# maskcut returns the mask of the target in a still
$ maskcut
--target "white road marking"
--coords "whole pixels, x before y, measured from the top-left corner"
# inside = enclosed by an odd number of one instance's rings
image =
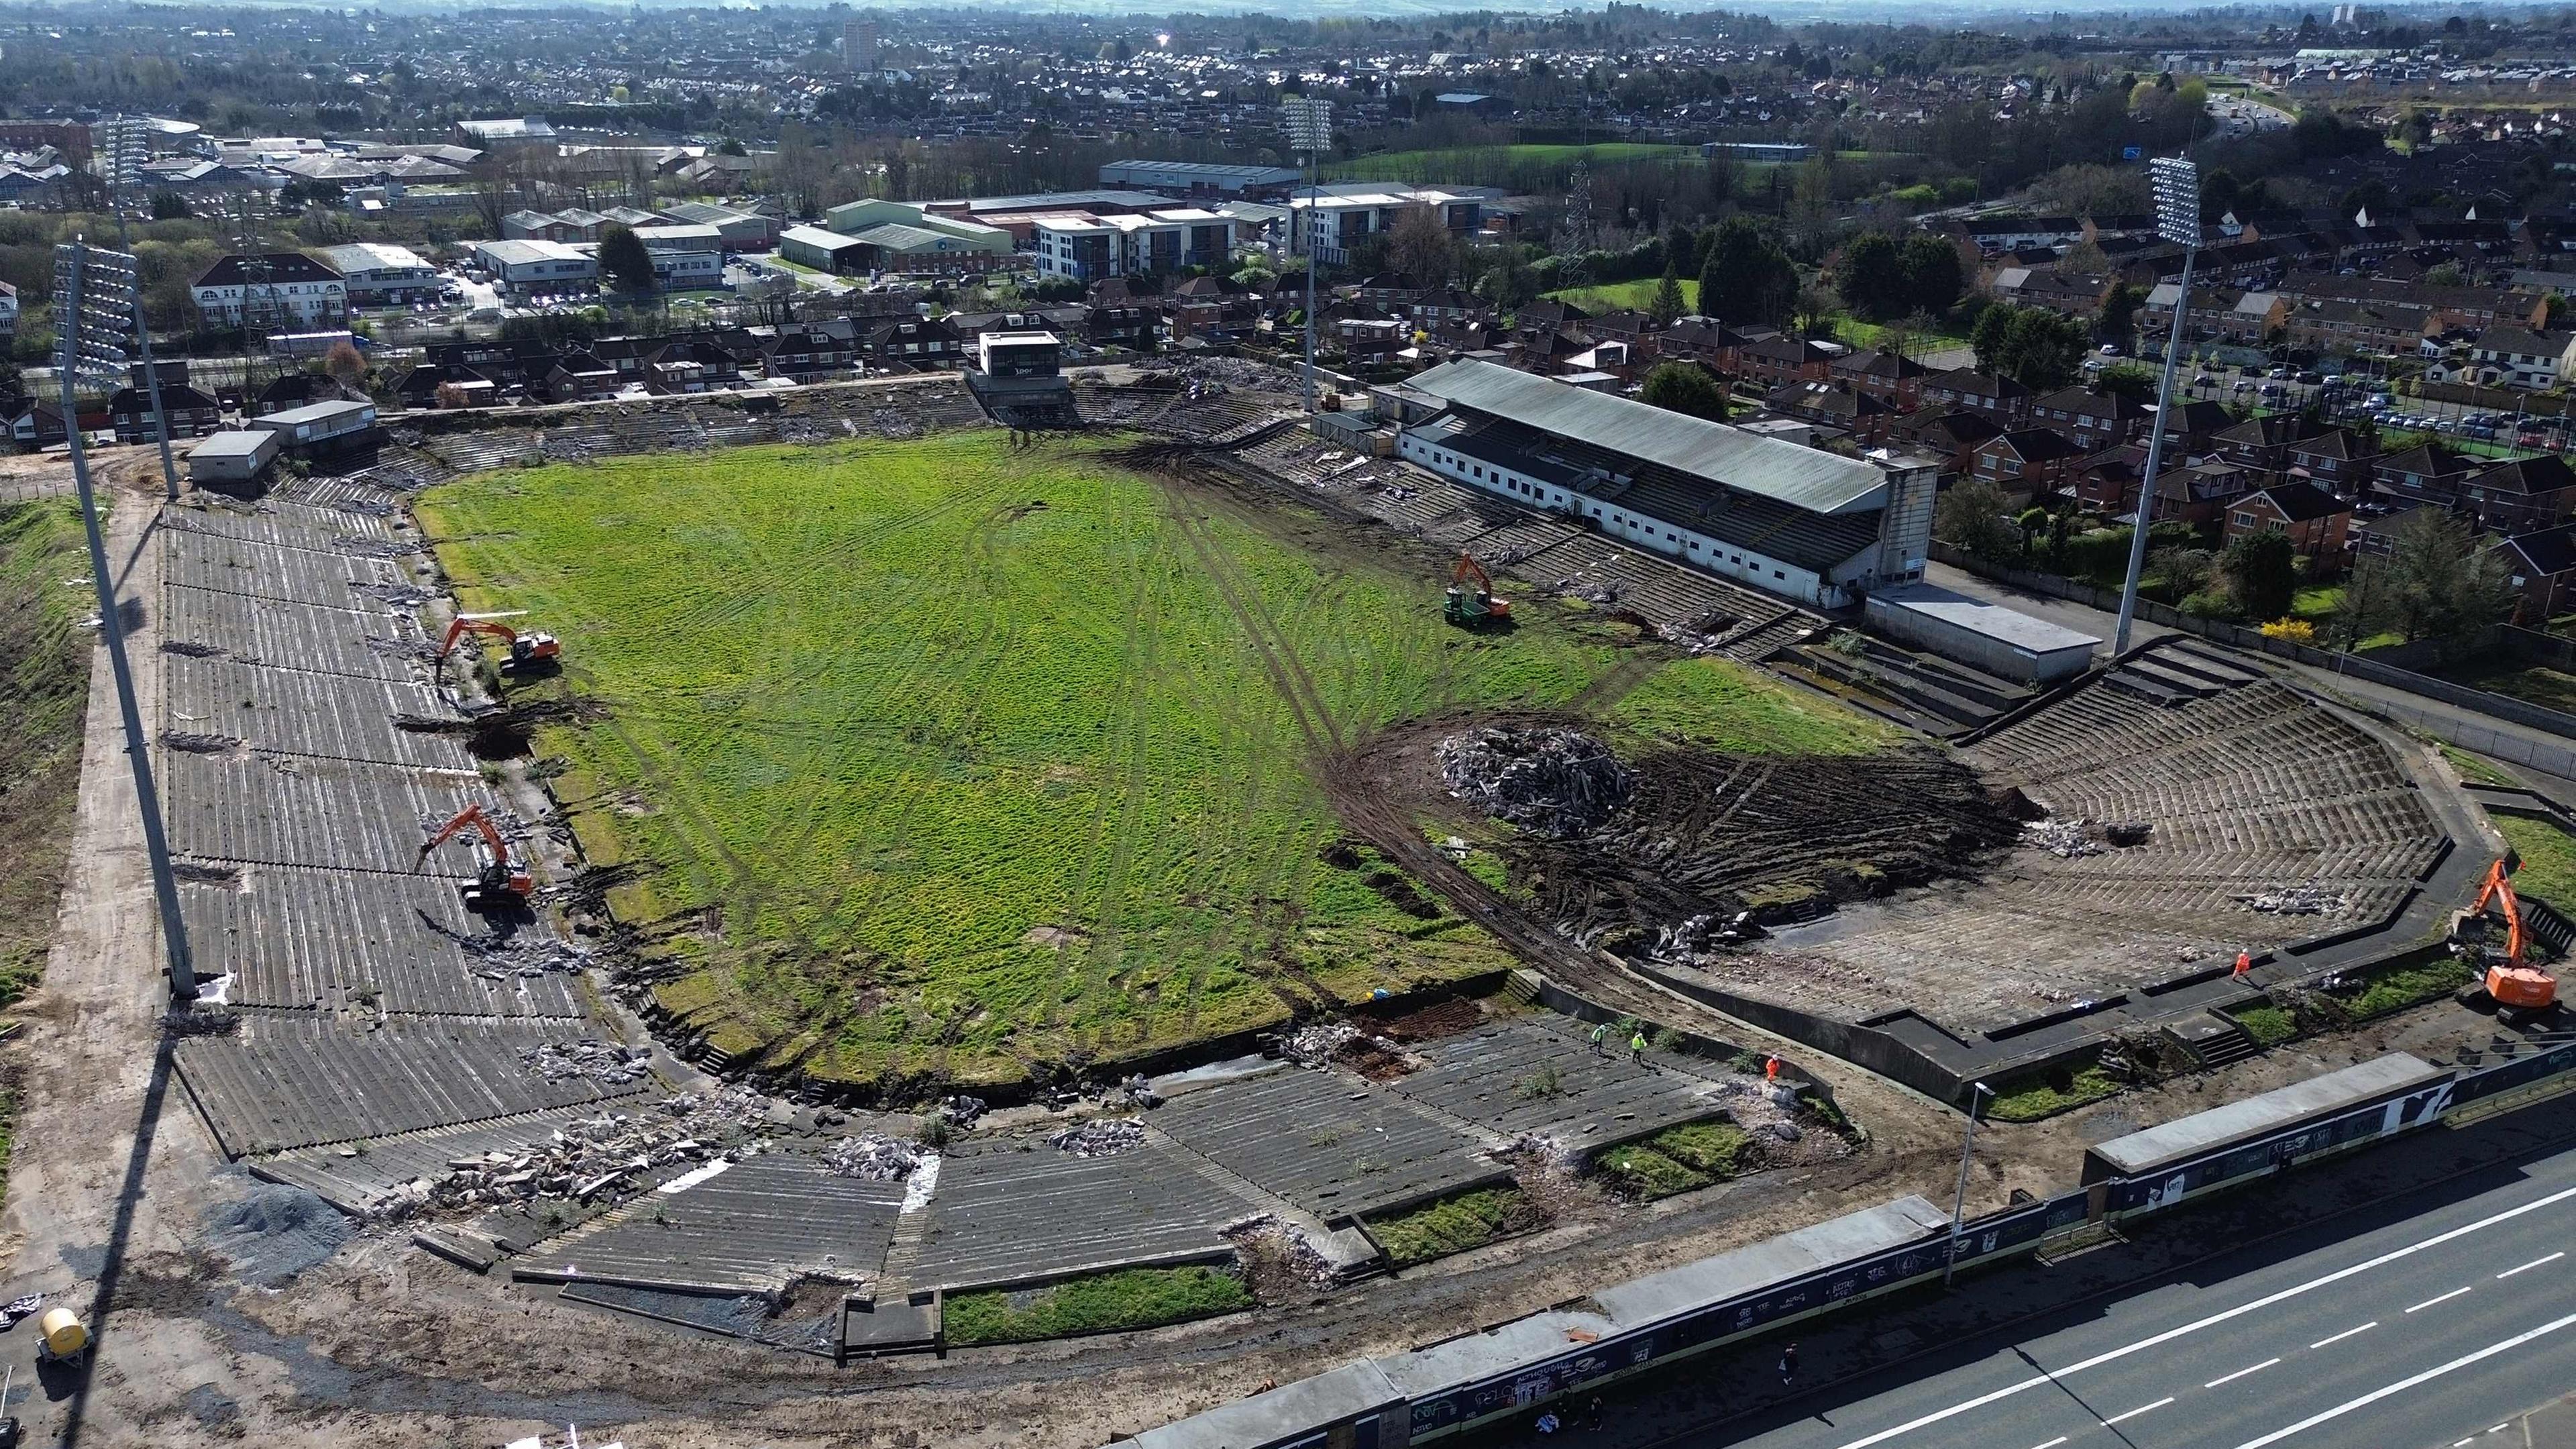
[[[2043,1373],[1842,1445],[1837,1449],[1866,1449],[2063,1378],[2190,1335],[2302,1295],[2317,1288],[2340,1281],[2576,1197],[2574,1186],[2277,1292],[2267,1296],[2139,1340],[2050,1373]]]
[[[2369,1330],[2378,1326],[2377,1321],[2372,1321],[2310,1344],[2309,1349],[2321,1348]]]
[[[2277,1364],[2282,1361],[2276,1357],[2231,1373],[2205,1383],[2204,1388],[2214,1388],[2260,1371]]]
[[[2060,1436],[2035,1447],[2035,1449],[2056,1449],[2068,1442],[2068,1436]]]
[[[2159,1400],[2102,1420],[2103,1425],[2107,1427],[2139,1416],[2172,1403],[2176,1400],[2169,1396]]]
[[[2561,1250],[2499,1273],[2494,1276],[2499,1280],[2511,1277],[2531,1269],[2543,1266],[2567,1256]]]
[[[2570,1314],[2355,1398],[2293,1424],[2241,1444],[2236,1449],[2261,1449],[2457,1370],[2516,1349],[2576,1323],[2576,1314]]]
[[[2472,1292],[2472,1287],[2464,1286],[2409,1307],[2403,1311],[2410,1314]]]

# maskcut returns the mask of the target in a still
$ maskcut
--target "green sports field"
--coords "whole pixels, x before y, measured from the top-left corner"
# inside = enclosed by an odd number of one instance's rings
[[[1308,514],[1238,503],[1113,466],[1095,442],[1013,451],[997,430],[908,441],[655,455],[481,475],[435,489],[418,508],[468,609],[516,609],[565,640],[565,676],[525,687],[588,695],[601,718],[541,733],[537,749],[571,762],[556,784],[591,860],[630,868],[611,904],[674,972],[658,1002],[740,1058],[842,1080],[995,1082],[1061,1061],[1111,1061],[1279,1022],[1293,1009],[1482,974],[1511,964],[1482,931],[1428,904],[1374,858],[1326,851],[1337,833],[1320,763],[1384,725],[1460,706],[1562,706],[1630,656],[1622,627],[1538,602],[1513,634],[1475,637],[1441,624],[1439,561],[1401,556]],[[1720,688],[1724,709],[1693,707],[1713,689],[1703,659],[1640,687],[1630,730],[1831,744],[1877,736],[1811,700]]]

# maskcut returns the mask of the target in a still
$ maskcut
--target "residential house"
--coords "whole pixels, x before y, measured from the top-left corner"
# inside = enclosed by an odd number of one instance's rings
[[[2024,306],[2037,306],[2067,316],[2089,317],[2098,313],[2118,279],[2105,275],[2063,273],[2052,268],[2008,267],[1998,270],[1988,290],[1998,300]]]
[[[2154,481],[2149,523],[2179,521],[2198,526],[2217,520],[2238,500],[2259,487],[2264,477],[2259,471],[2213,455],[2197,462],[2167,467]]]
[[[1767,339],[1746,342],[1736,349],[1738,374],[1768,389],[1800,382],[1824,382],[1838,351],[1812,341],[1776,335]]]
[[[1963,409],[1935,411],[1928,408],[1893,423],[1891,433],[1906,440],[1914,449],[1943,459],[1943,477],[1954,477],[1966,474],[1972,465],[1974,449],[2004,432],[2003,425],[1984,413]]]
[[[938,317],[907,319],[879,319],[864,332],[860,345],[863,355],[872,367],[894,370],[939,370],[961,361],[964,354],[962,341],[951,326]]]
[[[168,420],[171,439],[196,438],[222,429],[222,407],[216,398],[185,382],[164,382],[160,389],[162,413]],[[109,410],[112,429],[119,444],[158,441],[149,389],[130,385],[117,391],[110,399]]]
[[[2125,443],[2142,430],[2151,406],[2120,392],[2093,392],[2082,387],[2067,387],[2034,400],[2031,420],[2063,431],[2084,450],[2093,451]]]
[[[2437,336],[2443,329],[2435,313],[2429,308],[2384,302],[2310,301],[2292,310],[2286,328],[2288,342],[2295,346],[2337,356],[2349,356],[2358,351],[2413,354],[2427,336]]]
[[[1656,349],[1663,359],[1696,361],[1721,376],[1732,376],[1737,370],[1737,350],[1747,339],[1743,333],[1728,328],[1713,318],[1687,314],[1656,334]]]
[[[2553,526],[2576,515],[2576,472],[2560,454],[2546,453],[2498,464],[2464,478],[2458,486],[2459,505],[2474,515],[2483,529],[2510,535]]]
[[[2340,572],[2347,548],[2352,505],[2313,483],[2294,479],[2243,495],[2228,506],[2222,537],[2228,542],[2272,529],[2286,534],[2299,554],[2311,560],[2310,578],[2327,579]]]
[[[1090,311],[1082,332],[1086,342],[1095,347],[1117,347],[1146,352],[1153,351],[1160,328],[1161,309],[1158,297],[1136,292],[1124,278],[1110,278],[1094,285],[1090,293]]]
[[[2162,431],[2169,451],[2178,448],[2188,452],[2206,452],[2212,447],[2214,438],[2238,421],[2222,404],[2210,400],[2188,399],[2174,402],[2163,418]]]
[[[67,443],[69,435],[58,402],[41,397],[30,397],[22,402],[16,415],[8,424],[8,435],[16,443],[25,448],[45,448]]]
[[[2478,460],[2456,453],[2438,443],[2427,443],[2376,460],[2372,481],[2374,494],[2397,506],[2428,504],[2446,508],[2458,506],[2460,485],[2483,465]]]
[[[683,340],[666,343],[652,354],[643,367],[646,390],[656,395],[696,393],[723,390],[740,383],[740,362],[732,350],[709,340]]]
[[[791,324],[781,326],[763,340],[762,362],[765,375],[803,383],[846,372],[855,366],[859,355],[855,339],[821,327]]]
[[[2014,503],[2025,505],[2069,488],[2074,472],[2088,451],[2057,429],[2041,427],[2004,432],[1971,449],[1971,474],[2000,488]]]
[[[1850,385],[1866,395],[1909,410],[1921,402],[1921,386],[1930,371],[1921,364],[1900,354],[1871,350],[1847,354],[1828,365],[1828,376],[1833,382]]]
[[[2496,545],[2508,565],[2508,580],[2521,596],[2515,611],[2515,621],[2529,627],[2542,627],[2548,620],[2576,607],[2576,522],[2517,534]]]
[[[1890,423],[1898,416],[1897,406],[1846,381],[1794,383],[1768,393],[1764,404],[1774,414],[1841,430],[1869,447],[1884,443]]]
[[[561,355],[543,377],[529,383],[529,392],[553,403],[592,401],[613,396],[620,384],[616,370],[598,357],[585,351],[575,350]]]
[[[2289,444],[2284,457],[2291,477],[2305,477],[2331,492],[2349,498],[2357,498],[2371,482],[2376,444],[2344,428],[2328,428],[2312,437]]]
[[[13,285],[0,281],[0,343],[7,343],[13,339],[17,326],[20,309],[18,293]]]
[[[2007,423],[2017,423],[2028,417],[2033,395],[2030,388],[2011,378],[1963,368],[1926,375],[1918,384],[1919,399],[1926,408],[1968,409]]]
[[[365,401],[365,395],[351,390],[327,375],[305,372],[282,373],[262,387],[256,395],[246,400],[243,410],[246,416],[255,417],[322,402]]]
[[[2245,419],[2211,435],[2210,448],[2223,458],[2265,472],[2280,472],[2285,468],[2288,450],[2293,443],[2312,437],[2324,430],[2294,414],[2281,413]]]
[[[2516,326],[2492,326],[2477,334],[2470,351],[2479,384],[2538,391],[2553,386],[2560,375],[2561,362],[2569,351],[2571,338],[2563,335],[2555,336]]]

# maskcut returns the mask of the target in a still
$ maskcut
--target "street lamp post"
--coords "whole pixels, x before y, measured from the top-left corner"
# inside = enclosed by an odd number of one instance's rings
[[[101,632],[110,660],[159,913],[172,1001],[185,1003],[197,997],[195,974],[181,916],[149,751],[136,700],[116,587],[106,556],[78,412],[77,390],[81,381],[115,382],[125,377],[130,358],[123,344],[137,324],[140,307],[136,259],[130,254],[89,246],[78,240],[56,247],[54,311],[58,335],[58,374],[69,449],[99,606]]]
[[[1961,1162],[1957,1182],[1944,1276],[1944,1287],[1949,1286],[1955,1275],[1964,1210],[1964,1200],[1971,1164],[1975,1132],[1983,1099],[1993,1093],[1986,1083],[1979,1081],[1972,1084],[1972,1092]]]
[[[1307,260],[1307,292],[1305,309],[1303,386],[1305,407],[1312,414],[1318,407],[1315,362],[1317,346],[1317,277],[1316,232],[1320,197],[1319,154],[1331,144],[1331,101],[1304,96],[1288,98],[1284,106],[1284,127],[1292,148],[1306,153],[1308,173],[1308,205],[1304,216],[1294,218],[1291,225],[1300,229]]]
[[[2114,639],[2114,657],[2128,650],[2147,550],[2153,503],[2170,416],[2170,404],[2186,331],[2190,287],[2201,235],[2199,181],[2195,164],[2183,156],[2155,159],[2150,165],[2160,238],[2184,247],[2184,266],[2169,331],[2155,417],[2138,497],[2130,556]]]

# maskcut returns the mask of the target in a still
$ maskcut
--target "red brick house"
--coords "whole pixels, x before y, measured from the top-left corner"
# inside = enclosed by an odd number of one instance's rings
[[[2150,406],[2120,393],[2096,393],[2080,387],[2068,387],[2038,398],[2032,408],[2032,422],[2060,429],[2087,452],[2118,446],[2140,433],[2150,412]]]
[[[2539,628],[2549,619],[2576,606],[2576,524],[2562,524],[2555,527],[2514,535],[2496,546],[2508,563],[2508,580],[2521,594],[2515,621],[2529,627]]]
[[[2067,488],[2087,451],[2062,433],[2050,428],[2031,428],[2000,434],[1972,450],[1971,475],[1992,483],[2018,502],[2027,503]]]
[[[2030,388],[2008,377],[1986,374],[1968,368],[1930,374],[1922,379],[1918,388],[1921,403],[1927,407],[1969,409],[2014,425],[2027,419],[2034,398]]]
[[[2222,537],[2228,542],[2268,530],[2279,530],[2288,536],[2299,554],[2313,561],[2312,577],[2328,578],[2341,571],[2352,517],[2352,506],[2311,482],[2292,480],[2242,496],[2228,506]]]
[[[2559,455],[2546,453],[2499,464],[2466,478],[2459,485],[2459,502],[2489,531],[2512,534],[2547,528],[2566,521],[2576,512],[2576,471]]]

